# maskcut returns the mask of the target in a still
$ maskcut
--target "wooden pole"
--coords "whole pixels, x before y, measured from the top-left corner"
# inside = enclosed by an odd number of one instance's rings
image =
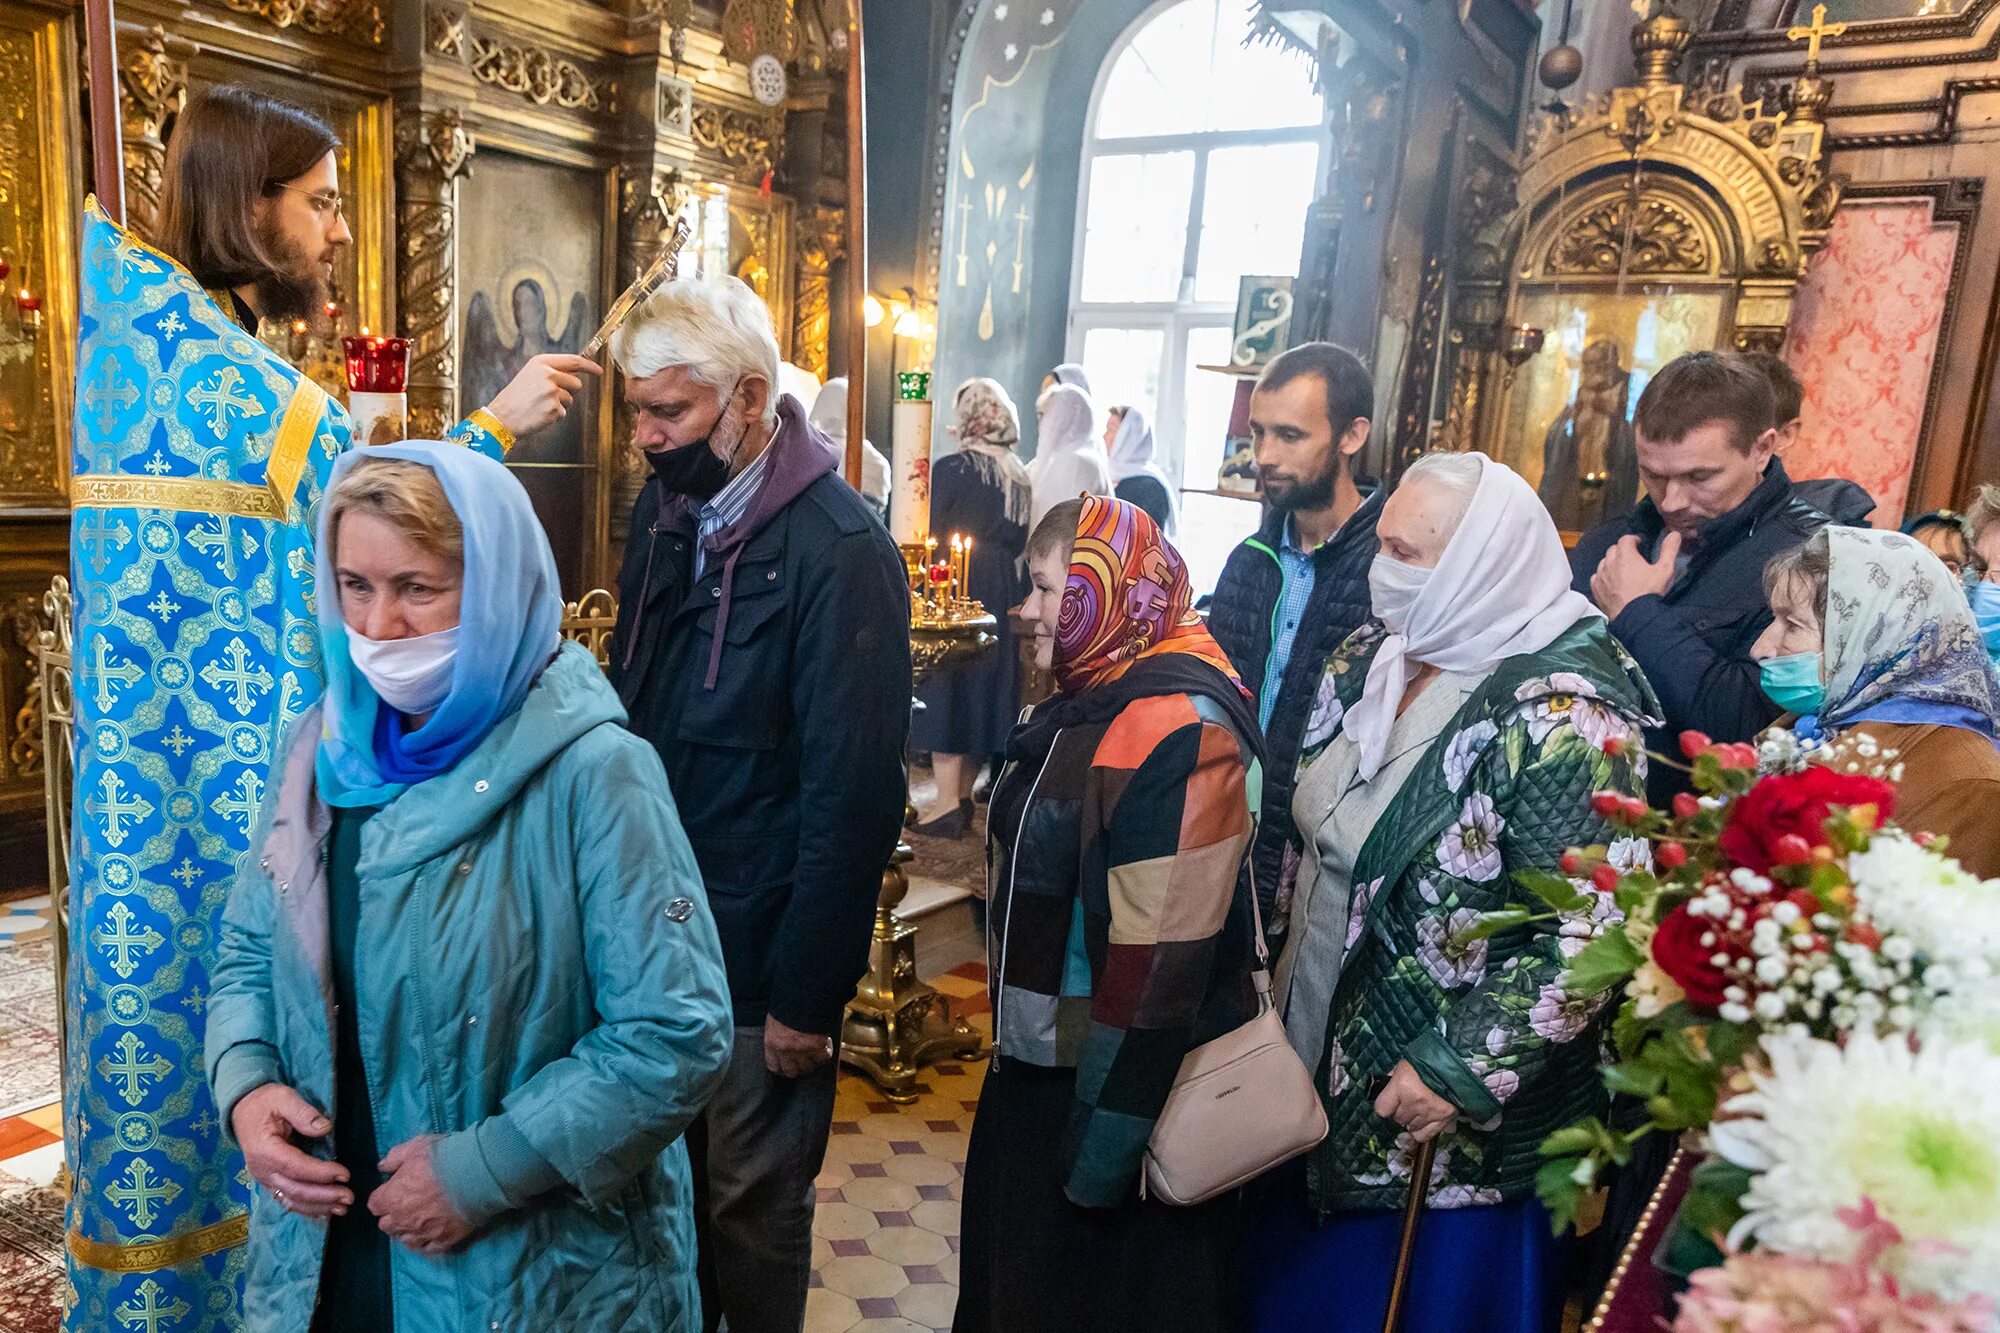
[[[847,432],[844,474],[849,484],[859,489],[867,396],[867,328],[865,308],[869,277],[866,196],[865,122],[862,0],[850,0],[848,58],[846,79],[848,280],[847,303]]]
[[[91,117],[94,193],[101,209],[114,222],[122,226],[125,219],[119,77],[117,71],[116,27],[113,0],[85,0],[84,6]]]
[[[1407,1309],[1408,1288],[1412,1277],[1415,1247],[1419,1226],[1425,1207],[1438,1140],[1434,1137],[1417,1148],[1412,1168],[1412,1179],[1403,1215],[1399,1246],[1382,1333],[1400,1333]]]

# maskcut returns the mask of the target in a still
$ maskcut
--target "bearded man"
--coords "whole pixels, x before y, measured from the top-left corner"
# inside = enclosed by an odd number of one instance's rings
[[[281,732],[322,690],[312,577],[315,510],[335,458],[354,443],[345,410],[253,335],[258,320],[303,318],[327,301],[334,256],[353,239],[342,213],[334,133],[314,116],[243,87],[216,87],[190,100],[168,144],[158,248],[113,223],[91,201],[84,220],[72,503],[77,727],[65,1127],[71,1191],[69,1328],[98,1330],[153,1322],[189,1331],[237,1328],[250,1196],[241,1160],[202,1075],[206,996],[223,911]],[[557,420],[595,365],[579,357],[541,357],[448,437],[499,458],[516,437]],[[302,1142],[325,1141],[324,1121],[295,1126]]]
[[[1328,660],[1336,646],[1371,616],[1368,571],[1377,549],[1376,526],[1386,491],[1360,487],[1353,461],[1369,440],[1374,396],[1372,377],[1356,355],[1332,343],[1310,342],[1290,349],[1270,361],[1253,389],[1249,425],[1267,516],[1262,528],[1232,551],[1213,595],[1209,625],[1246,685],[1256,693],[1266,747],[1260,821],[1250,864],[1268,930],[1282,933],[1288,901],[1278,899],[1289,851],[1296,839],[1290,804],[1300,746]]]

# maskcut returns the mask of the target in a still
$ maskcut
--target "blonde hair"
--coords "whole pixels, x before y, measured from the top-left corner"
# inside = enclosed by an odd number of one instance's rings
[[[1980,486],[1965,515],[1965,521],[1971,540],[1976,543],[1987,529],[2000,521],[2000,485],[1987,484]]]
[[[358,462],[334,487],[327,498],[330,553],[337,558],[341,520],[349,512],[365,513],[383,521],[424,550],[464,567],[464,533],[462,523],[450,504],[434,470],[417,462],[377,457]]]
[[[779,352],[768,307],[747,284],[732,276],[713,282],[687,277],[667,282],[645,299],[631,314],[610,341],[613,356],[627,377],[641,380],[673,366],[682,366],[696,382],[723,393],[749,375],[761,377],[769,387],[763,421],[767,426],[777,419]]]

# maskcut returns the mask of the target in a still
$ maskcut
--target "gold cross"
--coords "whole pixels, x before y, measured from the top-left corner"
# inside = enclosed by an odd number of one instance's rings
[[[1842,35],[1848,30],[1847,22],[1825,23],[1826,7],[1825,3],[1817,3],[1812,12],[1812,23],[1808,26],[1793,26],[1786,33],[1788,40],[1796,41],[1803,40],[1808,41],[1807,58],[1808,65],[1817,66],[1823,38]]]

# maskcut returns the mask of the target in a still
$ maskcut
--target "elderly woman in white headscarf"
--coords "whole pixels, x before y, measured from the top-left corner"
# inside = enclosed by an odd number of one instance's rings
[[[927,836],[959,837],[971,828],[973,788],[981,765],[992,757],[997,777],[1000,756],[1019,712],[1019,665],[1007,612],[1027,595],[1025,555],[1033,490],[1027,468],[1013,451],[1021,438],[1018,412],[1006,389],[990,378],[965,380],[954,395],[950,434],[958,444],[957,452],[934,460],[931,475],[931,528],[943,540],[956,533],[973,538],[974,555],[969,561],[970,594],[996,616],[1001,642],[994,648],[923,684],[918,693],[927,707],[912,720],[912,747],[931,752],[936,789],[932,802],[921,811],[917,830]]]
[[[809,413],[809,421],[837,447],[844,461],[847,435],[848,379],[842,375],[829,380],[819,389]],[[885,456],[865,437],[862,446],[860,493],[880,517],[886,518],[890,487],[890,465]]]
[[[1155,460],[1156,446],[1153,430],[1145,413],[1137,406],[1114,406],[1108,410],[1104,436],[1116,497],[1143,509],[1170,538],[1177,533],[1177,512],[1171,482]]]
[[[1306,734],[1293,814],[1307,846],[1297,885],[1278,892],[1291,924],[1277,982],[1289,1038],[1315,1076],[1332,1128],[1304,1168],[1279,1179],[1249,1252],[1261,1267],[1250,1279],[1251,1328],[1380,1329],[1417,1145],[1438,1139],[1410,1288],[1409,1333],[1538,1333],[1557,1326],[1564,1261],[1534,1190],[1538,1145],[1549,1128],[1600,1109],[1597,1027],[1606,996],[1568,993],[1559,982],[1567,963],[1613,911],[1610,899],[1590,894],[1590,908],[1468,941],[1461,933],[1484,912],[1531,904],[1516,872],[1557,870],[1566,848],[1611,841],[1610,829],[1590,808],[1594,791],[1644,794],[1638,731],[1657,710],[1651,690],[1589,602],[1573,591],[1560,536],[1532,488],[1510,469],[1477,454],[1426,456],[1411,467],[1382,511],[1370,584],[1374,615],[1330,660]]]
[[[1084,391],[1067,384],[1059,384],[1044,392],[1038,401],[1039,423],[1036,455],[1027,468],[1033,485],[1033,508],[1031,526],[1057,504],[1085,493],[1111,496],[1114,490],[1107,456],[1099,438],[1094,403]]]
[[[1092,384],[1084,367],[1077,363],[1060,363],[1045,374],[1038,392],[1038,400],[1056,385],[1067,385],[1078,389],[1088,396],[1092,391]]]

